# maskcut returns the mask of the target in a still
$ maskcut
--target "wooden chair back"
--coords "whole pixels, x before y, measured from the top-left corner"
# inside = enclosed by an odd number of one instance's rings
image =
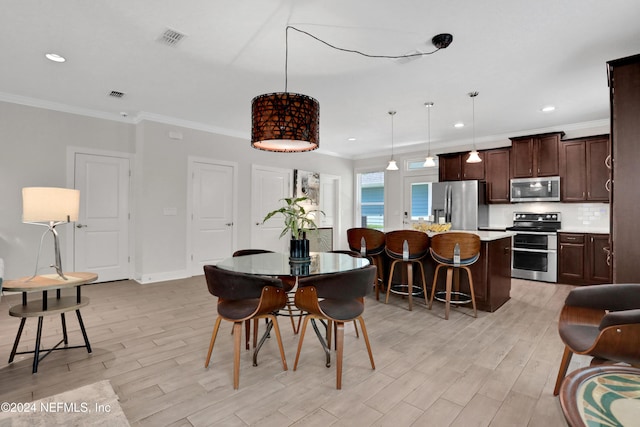
[[[352,228],[347,230],[347,236],[349,248],[354,251],[360,252],[361,248],[361,241],[364,236],[365,242],[366,254],[371,256],[379,254],[384,251],[385,243],[385,233],[375,229],[360,227],[362,228]]]
[[[263,276],[245,274],[222,269],[214,265],[204,265],[204,272],[209,292],[216,297],[226,300],[243,300],[260,298],[264,287],[269,286],[283,290],[283,285],[280,279]]]
[[[429,236],[425,233],[415,230],[398,230],[386,233],[385,238],[385,248],[386,252],[391,258],[398,259],[403,259],[403,249],[404,241],[408,241],[409,259],[415,260],[423,257],[429,252]]]
[[[457,232],[446,232],[432,236],[431,241],[431,252],[435,260],[442,263],[452,263],[454,258],[454,252],[456,244],[459,244],[460,254],[460,258],[461,264],[469,264],[478,259],[481,247],[481,241],[479,236],[473,233]]]

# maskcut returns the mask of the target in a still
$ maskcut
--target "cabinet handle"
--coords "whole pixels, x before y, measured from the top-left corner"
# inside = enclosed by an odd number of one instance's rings
[[[612,183],[611,179],[607,179],[607,181],[605,183],[605,188],[607,192],[611,192],[611,181]]]
[[[611,266],[611,252],[609,248],[607,247],[603,247],[603,250],[606,254],[606,260],[607,266]]]
[[[608,169],[612,169],[611,159],[612,160],[610,153],[605,159],[604,163],[605,165]]]
[[[585,197],[585,193],[583,190],[582,195],[583,200]]]

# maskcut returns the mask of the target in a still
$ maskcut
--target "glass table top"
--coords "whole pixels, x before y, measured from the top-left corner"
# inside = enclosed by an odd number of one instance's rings
[[[241,256],[228,258],[216,264],[220,268],[236,272],[251,274],[274,276],[304,276],[335,273],[357,269],[369,265],[369,261],[365,258],[359,258],[353,257],[347,254],[324,252],[310,253],[310,261],[306,262],[290,262],[288,254],[278,253],[265,253]]]

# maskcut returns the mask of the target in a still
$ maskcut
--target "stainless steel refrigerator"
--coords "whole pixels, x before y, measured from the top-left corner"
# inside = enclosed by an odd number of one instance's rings
[[[444,218],[444,222],[451,223],[451,230],[476,230],[480,227],[487,227],[489,222],[489,211],[486,202],[486,198],[485,183],[475,180],[468,181],[453,181],[432,183],[432,214],[435,222],[439,222],[439,218]]]

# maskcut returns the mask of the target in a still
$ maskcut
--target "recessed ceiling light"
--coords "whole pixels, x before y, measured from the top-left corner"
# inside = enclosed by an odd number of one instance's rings
[[[65,58],[60,55],[53,53],[48,53],[44,56],[48,59],[54,62],[58,62],[61,63],[66,61],[66,58]]]
[[[555,106],[549,105],[550,106],[546,106],[541,109],[542,112],[551,112],[555,110]]]
[[[356,138],[354,137],[350,137],[346,140],[351,141],[356,141]]]
[[[460,122],[456,123],[454,125],[455,128],[460,128],[464,127],[464,123]]]

